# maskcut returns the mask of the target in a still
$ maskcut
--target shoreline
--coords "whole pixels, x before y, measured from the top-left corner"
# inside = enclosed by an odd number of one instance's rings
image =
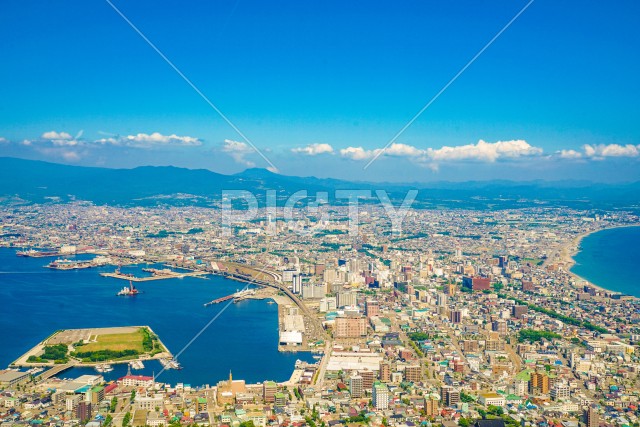
[[[593,234],[604,231],[625,228],[640,227],[640,224],[631,224],[627,225],[621,225],[606,227],[596,230],[581,233],[562,247],[560,258],[565,265],[566,271],[574,281],[572,286],[577,289],[581,288],[578,282],[584,282],[593,287],[604,292],[615,293],[627,295],[621,292],[609,289],[594,283],[587,279],[571,271],[571,269],[575,266],[576,262],[574,258],[580,251],[580,245],[583,239]],[[635,299],[639,299],[638,297],[631,295]]]

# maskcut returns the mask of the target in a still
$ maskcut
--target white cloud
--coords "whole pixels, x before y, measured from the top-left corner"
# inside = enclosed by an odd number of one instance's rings
[[[78,137],[74,137],[66,132],[49,131],[43,133],[40,138],[41,141],[50,143],[55,146],[74,146],[81,145],[83,142],[78,139],[82,134],[82,130],[78,135]]]
[[[366,150],[361,147],[349,147],[340,150],[340,155],[343,157],[348,158],[352,160],[363,160],[371,158],[375,155],[374,150]]]
[[[448,146],[444,146],[438,149],[427,149],[426,154],[429,159],[435,161],[443,161],[472,160],[488,162],[494,162],[501,159],[536,156],[542,154],[542,149],[532,146],[524,140],[498,141],[491,143],[479,140],[477,144],[471,144],[452,147]]]
[[[578,159],[583,157],[582,153],[572,149],[568,150],[565,149],[561,150],[556,153],[560,158],[567,159]]]
[[[119,137],[112,137],[99,139],[94,142],[106,145],[124,146],[138,148],[150,148],[160,146],[198,146],[202,145],[202,141],[197,138],[189,136],[179,136],[175,134],[168,135],[164,135],[158,132],[156,132],[149,134],[143,133],[139,133],[135,135],[130,135]]]
[[[399,143],[392,143],[383,153],[388,156],[403,157],[416,157],[424,155],[424,150],[422,150],[410,145]],[[374,150],[374,154],[377,154],[378,150]]]
[[[0,138],[0,144],[4,144],[9,143],[9,140],[5,139],[7,138],[1,137]]]
[[[230,155],[236,162],[244,165],[248,167],[255,167],[255,163],[247,159],[246,160],[246,156],[254,153],[254,149],[244,142],[235,141],[227,139],[225,139],[222,147],[222,151]]]
[[[73,138],[69,133],[63,132],[50,131],[42,134],[41,138],[45,140],[72,140]]]
[[[306,155],[313,156],[320,154],[327,153],[333,153],[334,151],[333,147],[329,144],[325,143],[314,143],[308,145],[304,147],[298,147],[291,150],[293,153]]]
[[[624,145],[616,144],[586,144],[582,146],[582,151],[579,151],[571,149],[564,149],[556,152],[556,154],[559,158],[566,159],[579,159],[602,160],[609,157],[623,157],[632,158],[640,156],[640,145],[636,145],[628,144]]]
[[[613,144],[603,144],[593,145],[585,144],[583,147],[585,157],[597,158],[599,157],[603,158],[608,157],[637,157],[640,153],[640,145],[636,146],[629,144],[625,145]]]
[[[386,150],[380,149],[366,150],[361,147],[350,147],[340,150],[341,156],[354,160],[364,160],[372,158],[378,155],[382,157],[404,157],[429,168],[435,171],[439,168],[437,163],[457,161],[474,161],[493,162],[503,159],[513,159],[521,157],[538,156],[542,154],[542,149],[532,146],[523,140],[499,141],[492,143],[481,140],[477,143],[459,146],[446,146],[436,149],[431,148],[421,149],[407,144],[393,143]]]

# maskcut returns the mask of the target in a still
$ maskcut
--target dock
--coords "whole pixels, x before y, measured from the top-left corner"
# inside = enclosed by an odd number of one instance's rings
[[[216,304],[233,299],[235,303],[243,300],[251,298],[255,294],[255,290],[251,289],[244,289],[246,290],[238,291],[233,294],[229,295],[216,299],[204,304],[205,307]]]
[[[158,280],[180,278],[189,277],[206,278],[203,276],[209,275],[209,272],[199,271],[191,271],[193,272],[181,273],[175,272],[159,274],[147,277],[137,277],[131,274],[119,273],[115,272],[111,273],[100,273],[101,276],[136,282],[142,282]]]
[[[65,371],[75,366],[77,364],[73,361],[68,363],[56,365],[40,374],[36,376],[36,381],[40,382],[48,379],[59,374],[64,371]]]

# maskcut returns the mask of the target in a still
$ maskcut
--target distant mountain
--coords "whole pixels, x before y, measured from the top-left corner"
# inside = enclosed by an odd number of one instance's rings
[[[256,168],[232,175],[225,175],[202,169],[145,166],[131,169],[115,169],[75,166],[5,157],[0,157],[0,203],[36,203],[78,200],[90,201],[97,204],[131,205],[187,205],[212,206],[219,202],[223,190],[246,190],[254,192],[260,202],[264,202],[266,190],[275,190],[280,201],[299,190],[305,190],[312,196],[319,192],[327,192],[331,201],[340,203],[346,200],[335,200],[335,190],[387,190],[392,200],[399,202],[411,188],[419,192],[414,207],[455,207],[469,209],[497,209],[544,205],[580,208],[618,208],[637,209],[640,202],[640,182],[616,185],[581,182],[557,182],[535,181],[526,182],[498,181],[415,183],[410,184],[355,182],[333,179],[287,176]]]

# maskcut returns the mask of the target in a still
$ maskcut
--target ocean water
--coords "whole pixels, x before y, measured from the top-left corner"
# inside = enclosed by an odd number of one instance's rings
[[[580,245],[581,249],[574,257],[576,263],[570,271],[596,285],[609,290],[640,297],[640,277],[636,271],[640,263],[640,227],[624,227],[605,230],[589,235],[582,240]]]
[[[180,351],[201,331],[200,335],[179,357],[183,370],[166,370],[158,377],[158,381],[174,384],[180,382],[193,385],[213,384],[228,377],[231,369],[234,378],[253,383],[266,380],[285,381],[291,374],[296,360],[314,361],[309,352],[282,353],[277,350],[278,333],[277,304],[268,304],[266,300],[249,300],[230,305],[221,313],[227,303],[204,307],[205,302],[233,293],[245,284],[220,277],[171,279],[135,283],[143,293],[134,297],[119,297],[115,294],[129,282],[99,276],[99,272],[114,271],[114,266],[80,270],[62,271],[47,269],[42,266],[56,258],[18,258],[13,249],[0,248],[0,367],[6,366],[58,329],[140,325],[149,325],[174,355]],[[145,369],[131,373],[149,375],[160,372],[162,368],[158,361],[145,362]],[[126,374],[126,365],[114,365],[114,371],[104,374],[106,379],[115,379]],[[73,377],[85,373],[96,373],[92,368],[74,368],[63,373],[62,377]],[[122,267],[122,271],[143,275],[141,269],[147,265]],[[220,313],[219,317],[203,330],[208,323]],[[80,259],[93,256],[79,256]]]

